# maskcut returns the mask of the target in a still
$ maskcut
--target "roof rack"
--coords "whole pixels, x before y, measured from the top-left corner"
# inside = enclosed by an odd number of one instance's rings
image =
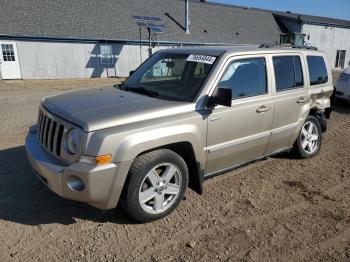
[[[301,49],[314,50],[318,50],[318,48],[313,46],[305,46],[289,45],[273,44],[263,44],[259,45],[259,48],[272,48],[276,47],[289,48]]]

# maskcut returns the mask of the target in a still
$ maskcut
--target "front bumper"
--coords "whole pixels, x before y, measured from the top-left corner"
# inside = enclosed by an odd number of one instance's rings
[[[113,163],[99,166],[78,162],[68,165],[53,157],[43,149],[37,137],[36,131],[31,130],[28,134],[25,143],[26,150],[28,159],[37,176],[47,185],[49,189],[61,197],[87,203],[100,209],[111,209],[117,206],[122,190],[131,162]],[[78,178],[83,182],[84,186],[80,191],[71,188],[68,183],[73,178]]]

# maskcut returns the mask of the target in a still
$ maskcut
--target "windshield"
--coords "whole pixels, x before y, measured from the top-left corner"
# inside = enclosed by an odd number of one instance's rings
[[[121,88],[127,91],[135,92],[161,99],[190,102],[194,100],[204,81],[207,77],[217,57],[188,54],[178,54],[163,52],[158,52],[151,57],[132,74],[126,81]]]

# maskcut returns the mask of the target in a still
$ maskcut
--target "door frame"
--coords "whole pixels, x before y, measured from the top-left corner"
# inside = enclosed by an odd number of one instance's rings
[[[0,80],[10,80],[14,79],[19,80],[17,79],[22,79],[22,74],[20,61],[18,53],[17,43],[16,41],[4,40],[0,40]],[[11,77],[7,78],[3,73],[2,64],[5,62],[3,58],[2,48],[1,44],[8,44],[13,45],[13,49],[15,58],[17,60],[13,61],[16,62],[18,65],[18,69],[19,77]]]

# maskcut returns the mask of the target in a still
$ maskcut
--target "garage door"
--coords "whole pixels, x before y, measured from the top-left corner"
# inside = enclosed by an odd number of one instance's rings
[[[16,44],[15,42],[7,42],[0,41],[1,56],[0,57],[0,75],[1,79],[21,79],[20,65],[19,65],[17,49]]]

